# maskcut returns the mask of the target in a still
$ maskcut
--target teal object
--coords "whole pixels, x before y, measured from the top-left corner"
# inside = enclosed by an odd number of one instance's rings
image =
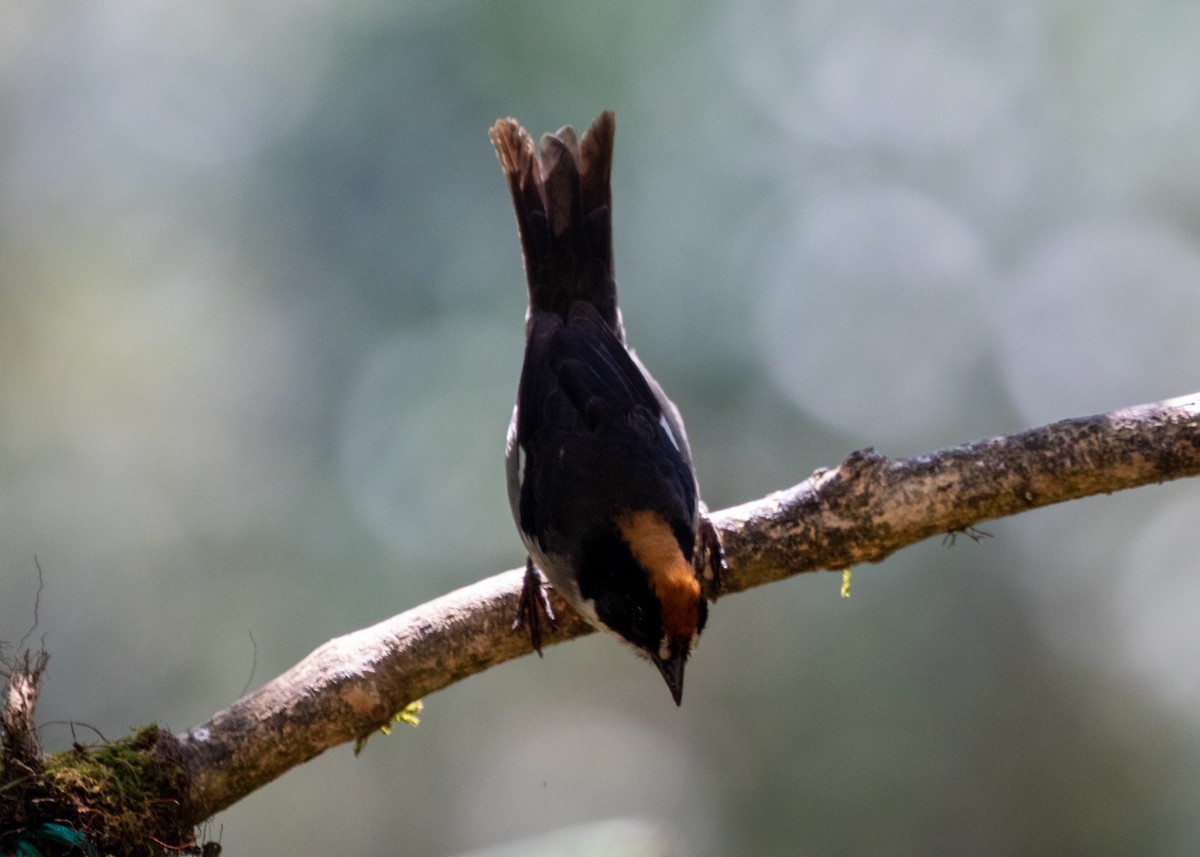
[[[96,851],[83,833],[68,826],[57,823],[44,823],[34,828],[19,832],[10,833],[0,838],[0,855],[19,857],[45,857],[42,846],[64,846],[71,850],[83,851],[89,857],[95,857]]]

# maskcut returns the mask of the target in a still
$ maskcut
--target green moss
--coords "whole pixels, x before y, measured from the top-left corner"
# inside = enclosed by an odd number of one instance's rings
[[[169,749],[174,746],[173,739],[154,724],[134,731],[129,738],[90,748],[77,747],[71,751],[47,756],[39,785],[42,790],[103,855],[152,855],[162,853],[164,844],[170,851],[194,842],[183,803],[187,782],[183,768],[173,761]]]

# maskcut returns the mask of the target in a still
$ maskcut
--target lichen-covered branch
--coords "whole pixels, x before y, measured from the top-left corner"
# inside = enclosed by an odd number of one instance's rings
[[[869,450],[852,453],[837,469],[819,471],[796,487],[711,515],[722,537],[730,567],[722,591],[728,594],[804,572],[879,561],[899,549],[935,534],[961,531],[981,522],[1064,501],[1200,474],[1200,396],[1192,396],[1059,423],[907,459],[888,459]],[[470,675],[531,651],[528,635],[511,631],[522,580],[521,569],[491,577],[373,626],[327,642],[286,673],[181,735],[143,729],[116,749],[60,754],[31,776],[73,802],[82,830],[104,834],[100,808],[88,805],[91,779],[76,780],[72,772],[100,762],[101,770],[135,771],[138,787],[121,790],[173,811],[168,819],[138,815],[139,807],[112,807],[157,829],[177,831],[166,843],[175,849],[186,840],[177,830],[200,822],[295,766],[338,744],[362,739],[389,722],[407,704]],[[591,629],[558,598],[551,599],[560,621],[542,640],[549,645],[588,633]],[[28,757],[28,737],[4,720],[7,754]],[[0,796],[4,796],[15,770],[0,770]]]
[[[757,586],[804,571],[841,568],[881,560],[901,548],[937,534],[958,532],[978,523],[1061,502],[1200,474],[1200,398],[1199,394],[1058,422],[1012,435],[991,438],[907,459],[890,459],[866,450],[850,454],[837,469],[818,472],[799,485],[717,515],[727,553],[733,558],[732,590]]]
[[[511,631],[524,570],[505,572],[461,589],[368,628],[328,641],[283,675],[178,737],[192,773],[191,801],[200,821],[293,767],[338,744],[364,738],[388,723],[409,703],[468,676],[531,651],[528,635]],[[559,623],[543,636],[543,646],[586,634],[590,629],[561,599],[551,597]]]
[[[735,592],[807,571],[842,568],[883,559],[900,548],[936,534],[959,531],[981,522],[1064,501],[1200,474],[1200,399],[1199,395],[1065,421],[1013,435],[989,439],[908,459],[888,459],[869,450],[852,453],[837,469],[819,471],[798,486],[712,516],[724,542],[730,567],[723,592]],[[511,631],[521,585],[521,571],[514,570],[491,577],[373,626],[326,643],[288,672],[178,737],[191,782],[188,804],[199,822],[291,768],[340,743],[363,738],[386,723],[407,704],[463,678],[532,651],[527,635]],[[553,601],[561,621],[544,642],[554,644],[591,631],[561,600]]]

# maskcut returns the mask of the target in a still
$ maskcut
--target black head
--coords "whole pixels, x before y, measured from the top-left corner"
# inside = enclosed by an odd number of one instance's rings
[[[691,541],[679,538],[661,513],[645,510],[624,513],[585,539],[580,569],[580,595],[592,603],[601,622],[658,666],[677,704],[681,703],[684,665],[707,619],[707,606],[690,558]]]

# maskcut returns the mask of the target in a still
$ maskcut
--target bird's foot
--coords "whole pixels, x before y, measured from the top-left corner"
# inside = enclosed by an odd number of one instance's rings
[[[701,509],[699,524],[697,535],[698,547],[695,553],[695,567],[698,577],[706,584],[706,595],[714,602],[722,593],[724,578],[728,568],[722,544],[716,528],[707,514],[706,510]]]
[[[532,647],[542,657],[541,640],[541,614],[544,614],[550,627],[554,626],[556,617],[546,591],[547,583],[531,559],[527,559],[522,591],[520,597],[517,617],[512,626],[512,631],[519,631],[523,628],[528,628]]]

